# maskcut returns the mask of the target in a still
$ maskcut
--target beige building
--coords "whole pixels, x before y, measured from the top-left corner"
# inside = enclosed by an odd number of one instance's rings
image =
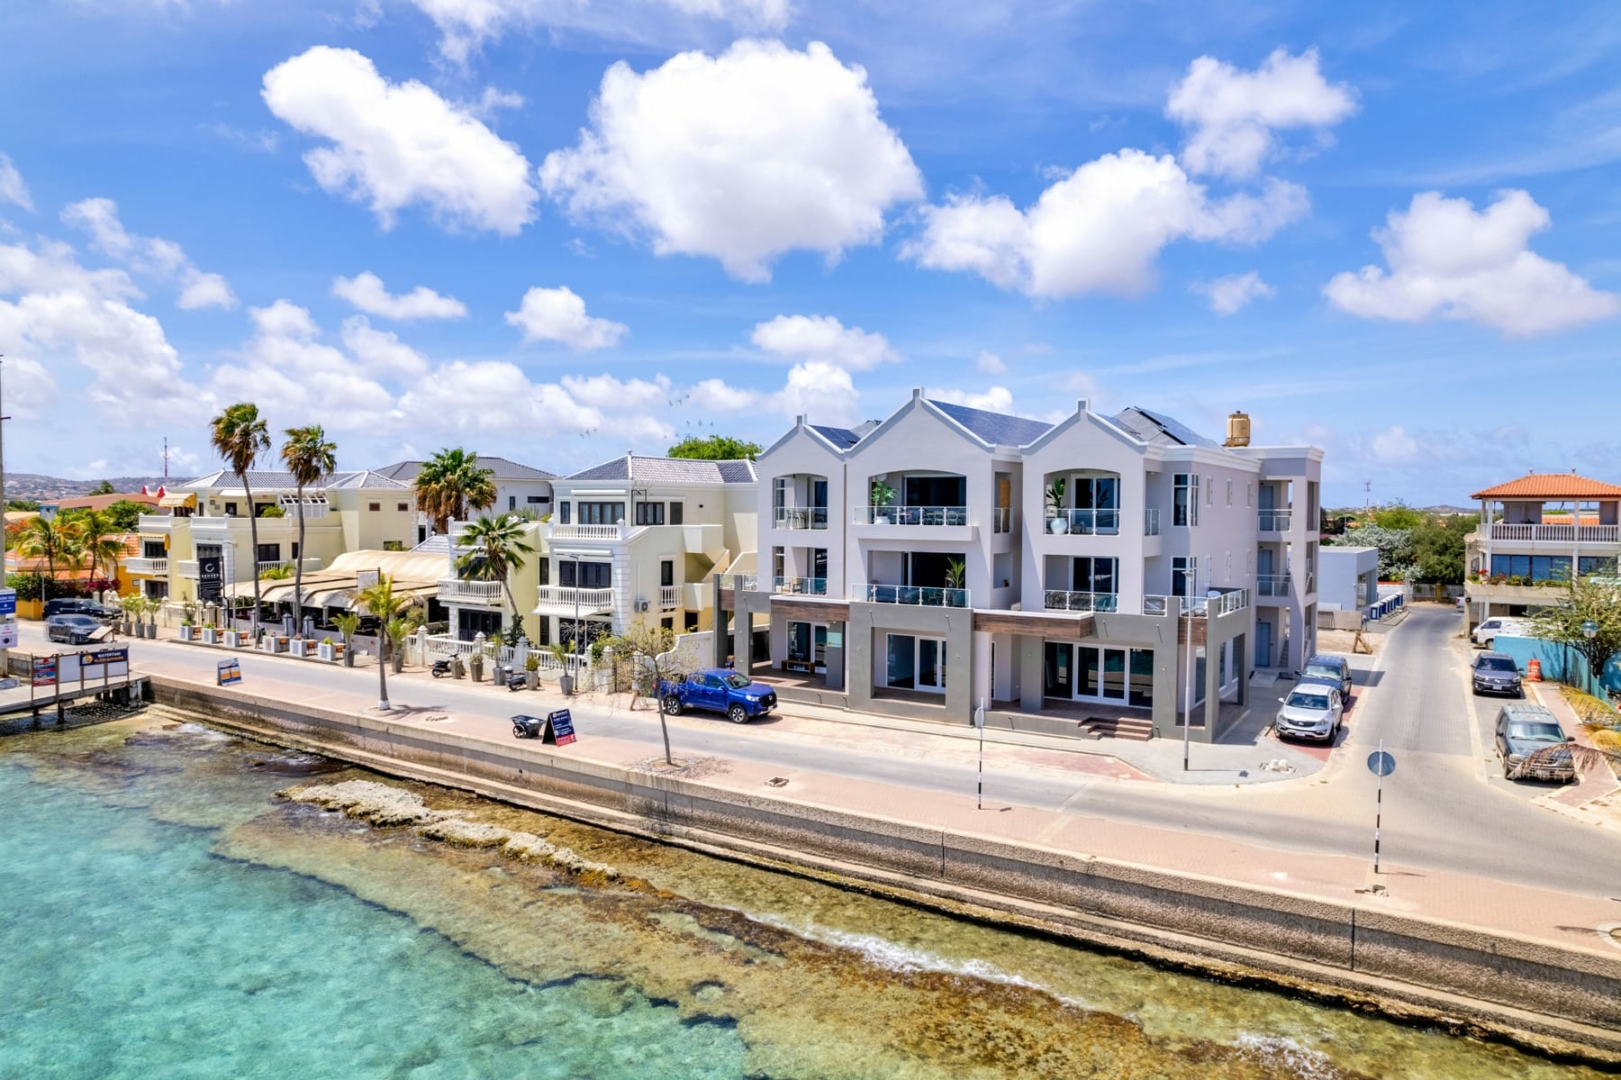
[[[1495,615],[1521,615],[1559,601],[1559,586],[1574,576],[1615,575],[1621,548],[1621,486],[1568,473],[1527,475],[1472,494],[1481,504],[1481,522],[1466,541],[1466,601],[1471,625]]]

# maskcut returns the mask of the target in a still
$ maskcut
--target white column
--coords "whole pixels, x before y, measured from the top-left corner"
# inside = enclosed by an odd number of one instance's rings
[[[994,675],[991,662],[991,649],[992,636],[989,632],[977,631],[973,633],[971,668],[972,666],[971,700],[973,707],[977,708],[982,698],[988,703],[994,696]]]

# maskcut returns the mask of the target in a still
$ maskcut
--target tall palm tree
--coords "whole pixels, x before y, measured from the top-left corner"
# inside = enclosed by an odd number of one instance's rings
[[[74,520],[79,529],[84,555],[88,558],[91,579],[96,579],[99,566],[105,564],[109,570],[109,578],[116,579],[117,560],[124,554],[124,544],[107,513],[91,510],[77,515]]]
[[[484,510],[494,505],[497,495],[492,470],[477,465],[477,455],[458,448],[438,451],[424,463],[416,479],[416,496],[417,508],[433,517],[436,533],[447,533],[449,520],[464,520],[469,509]]]
[[[303,496],[306,485],[316,484],[335,470],[335,444],[326,440],[323,428],[317,425],[286,429],[287,440],[281,450],[281,459],[297,484],[298,549],[294,564],[295,591],[294,600],[296,625],[301,628],[303,624],[302,564],[305,551],[305,508]]]
[[[255,616],[261,600],[258,570],[257,518],[247,474],[271,445],[266,422],[260,418],[256,404],[242,402],[227,407],[212,420],[211,443],[215,450],[242,482],[247,503],[250,526],[251,558]]]
[[[386,677],[388,641],[387,626],[415,601],[395,594],[393,579],[387,574],[379,576],[377,583],[359,592],[356,601],[380,621],[378,660],[380,694],[379,711],[388,711],[392,708],[388,698]]]
[[[527,556],[533,555],[536,549],[525,540],[526,522],[513,513],[503,513],[493,518],[483,518],[468,524],[458,537],[458,546],[468,549],[456,561],[456,569],[464,578],[501,582],[504,594],[513,614],[513,626],[521,625],[521,618],[510,585],[510,573],[524,569]]]
[[[83,548],[79,526],[71,520],[51,519],[41,515],[28,519],[17,538],[15,549],[20,558],[44,559],[47,565],[47,586],[42,591],[42,599],[50,600],[51,587],[56,583],[58,564],[78,567]]]

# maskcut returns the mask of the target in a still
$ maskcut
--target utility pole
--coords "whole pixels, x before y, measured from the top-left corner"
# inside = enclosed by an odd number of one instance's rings
[[[1371,509],[1371,480],[1364,480],[1364,487],[1365,497],[1364,512],[1366,515]]]

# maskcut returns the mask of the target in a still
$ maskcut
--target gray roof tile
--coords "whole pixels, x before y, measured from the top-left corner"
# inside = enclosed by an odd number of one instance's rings
[[[728,484],[753,483],[756,479],[753,463],[749,461],[721,461],[634,456],[630,458],[622,456],[568,476],[567,480],[630,480],[669,483],[723,483]]]

